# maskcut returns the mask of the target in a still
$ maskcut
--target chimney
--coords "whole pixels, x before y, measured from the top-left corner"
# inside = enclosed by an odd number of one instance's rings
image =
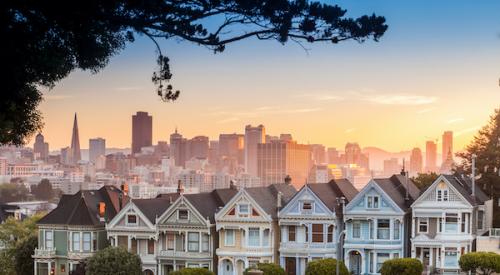
[[[123,207],[123,193],[121,193],[118,195],[119,205],[119,209],[120,211]]]
[[[184,192],[184,187],[181,180],[178,180],[178,184],[177,191],[178,194],[183,194]]]
[[[230,180],[230,183],[229,188],[232,189],[237,190],[237,187],[233,180]]]
[[[282,193],[280,190],[277,194],[277,207],[279,210],[282,206]]]
[[[125,194],[123,195],[128,195],[128,190],[129,192],[128,185],[127,183],[123,183],[121,186],[121,191]]]
[[[284,180],[285,184],[287,184],[287,185],[291,184],[292,180],[293,179],[289,176],[291,175],[287,175]]]
[[[105,216],[106,206],[105,202],[99,202],[98,206],[99,216],[100,220],[103,221],[104,221]]]

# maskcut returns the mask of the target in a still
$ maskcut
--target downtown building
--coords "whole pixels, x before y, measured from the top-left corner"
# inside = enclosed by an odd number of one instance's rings
[[[146,112],[138,112],[132,116],[132,155],[141,152],[141,147],[148,147],[152,146],[152,117]]]

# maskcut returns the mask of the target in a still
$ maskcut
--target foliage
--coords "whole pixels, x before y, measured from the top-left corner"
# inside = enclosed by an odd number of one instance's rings
[[[207,269],[203,268],[183,268],[183,269],[169,273],[172,275],[215,275],[215,273]]]
[[[402,275],[400,274],[409,275],[421,275],[423,271],[423,266],[421,262],[417,259],[411,258],[399,258],[395,259],[386,260],[382,265],[380,272],[383,275]]]
[[[248,38],[256,38],[260,40],[275,40],[281,43],[291,40],[298,43],[327,42],[334,44],[347,40],[362,42],[371,39],[378,41],[387,29],[384,17],[374,15],[351,18],[346,16],[346,11],[338,6],[312,1],[271,0],[257,1],[236,0],[176,1],[161,0],[149,1],[132,1],[128,0],[108,1],[6,1],[0,10],[2,21],[1,36],[3,40],[1,55],[2,64],[7,68],[3,90],[0,94],[0,144],[21,144],[42,127],[42,118],[37,108],[42,99],[42,88],[51,88],[75,69],[87,70],[96,73],[107,65],[111,57],[117,54],[138,35],[151,39],[157,48],[158,71],[153,74],[152,80],[157,86],[157,93],[163,101],[176,100],[180,93],[168,84],[172,77],[168,57],[164,56],[157,40],[176,38],[206,47],[215,52],[223,52],[226,45]]]
[[[18,253],[30,253],[25,251],[17,251],[20,249],[27,249],[33,240],[32,239],[36,240],[37,236],[36,224],[41,217],[41,215],[36,215],[24,219],[22,222],[11,217],[7,219],[4,223],[0,224],[0,242],[6,247],[0,251],[0,274],[16,274],[16,267],[18,267],[17,261],[18,257],[20,259],[23,255]],[[26,263],[18,263],[26,267],[22,264],[28,264]]]
[[[455,171],[471,175],[472,170],[471,167],[472,154],[476,154],[476,176],[481,176],[481,178],[477,180],[477,183],[487,195],[500,196],[500,168],[500,107],[493,112],[487,125],[480,129],[474,138],[464,151],[455,154],[463,160],[457,167]]]
[[[86,266],[86,275],[105,275],[109,274],[122,275],[142,275],[142,265],[140,257],[137,255],[129,252],[123,248],[119,247],[108,247],[104,249],[99,251],[88,259]]]
[[[248,268],[244,271],[244,275],[248,275],[248,271],[252,269],[256,269],[264,272],[263,275],[284,275],[286,274],[285,271],[280,265],[272,263],[258,263],[256,268]]]
[[[305,274],[308,275],[328,275],[335,274],[336,272],[336,266],[337,260],[335,259],[322,259],[318,260],[314,260],[308,263],[307,265]],[[339,274],[342,275],[349,275],[349,271],[348,270],[343,262],[340,262],[339,270]]]
[[[420,190],[424,190],[430,186],[439,176],[439,175],[434,172],[430,172],[432,173],[418,173],[417,177],[414,177],[411,179]]]
[[[460,257],[459,264],[462,271],[471,272],[474,274],[479,271],[483,275],[488,275],[494,273],[500,273],[500,255],[492,252],[472,252],[463,255]]]
[[[14,257],[15,261],[14,260],[15,269],[18,275],[32,275],[34,272],[34,262],[32,256],[34,253],[34,251],[38,244],[38,239],[36,236],[32,236],[18,244],[14,253]]]
[[[31,192],[35,197],[36,198],[42,200],[50,200],[54,198],[55,193],[49,180],[47,179],[42,179],[39,184],[31,186]]]
[[[0,184],[0,202],[3,203],[9,202],[26,200],[29,192],[23,184],[9,183],[3,183],[5,184]]]

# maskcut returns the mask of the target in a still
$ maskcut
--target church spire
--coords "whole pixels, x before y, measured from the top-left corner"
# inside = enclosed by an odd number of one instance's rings
[[[71,152],[72,162],[73,164],[77,164],[77,162],[81,160],[81,155],[79,138],[79,134],[77,120],[77,115],[75,112],[74,119],[73,130],[72,134],[71,147]]]

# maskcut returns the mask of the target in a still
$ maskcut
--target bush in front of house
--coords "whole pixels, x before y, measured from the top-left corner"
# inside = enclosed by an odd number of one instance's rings
[[[472,252],[464,254],[460,257],[459,264],[462,271],[470,272],[473,274],[478,273],[484,275],[489,275],[493,273],[500,273],[500,255],[493,252]]]
[[[421,275],[423,271],[423,266],[421,262],[417,259],[411,258],[398,258],[396,259],[386,260],[382,265],[380,272],[383,275]]]
[[[315,260],[308,262],[305,274],[308,275],[329,275],[336,274],[336,268],[337,260],[335,259],[322,259],[318,260]],[[349,272],[344,263],[341,261],[339,265],[339,275],[349,275]]]
[[[280,265],[272,263],[258,263],[256,267],[250,267],[245,270],[243,274],[248,275],[250,270],[259,270],[263,272],[263,275],[285,275],[286,273],[285,271]]]
[[[215,273],[205,268],[183,268],[183,269],[169,273],[169,274],[174,275],[215,275]]]

